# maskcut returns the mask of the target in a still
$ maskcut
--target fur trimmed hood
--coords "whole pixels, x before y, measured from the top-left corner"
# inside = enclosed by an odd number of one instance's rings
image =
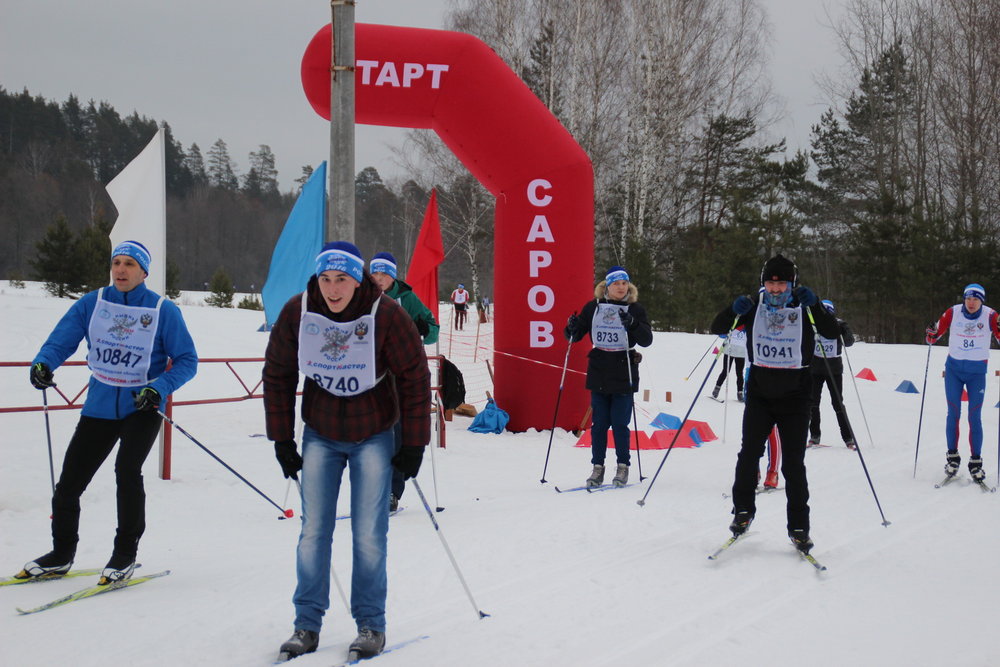
[[[595,286],[594,295],[597,300],[607,299],[606,289],[607,287],[606,281],[603,280]],[[638,288],[630,281],[627,296],[626,294],[625,302],[630,304],[638,301]]]

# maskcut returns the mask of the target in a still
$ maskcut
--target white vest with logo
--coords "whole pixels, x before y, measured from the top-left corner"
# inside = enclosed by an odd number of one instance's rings
[[[993,309],[986,306],[982,306],[976,319],[967,319],[963,313],[961,304],[953,307],[951,326],[949,330],[949,356],[955,359],[975,361],[984,361],[989,359],[990,339],[992,334],[990,324]]]
[[[97,294],[97,302],[88,326],[90,349],[87,357],[88,365],[95,379],[110,386],[127,387],[145,386],[149,381],[148,376],[163,297],[161,296],[155,307],[151,308],[112,303],[103,299],[104,287]]]
[[[762,298],[758,306],[752,333],[753,357],[753,365],[765,367],[795,369],[802,368],[803,314],[799,307],[770,310],[765,305]]]
[[[329,393],[343,397],[358,395],[374,387],[384,376],[376,378],[375,316],[379,303],[377,298],[370,312],[351,322],[336,322],[322,315],[307,311],[307,295],[303,291],[299,333],[298,360],[299,370]]]
[[[591,326],[591,338],[593,347],[601,350],[615,352],[622,352],[628,350],[628,339],[626,330],[621,321],[619,313],[627,309],[627,306],[607,303],[598,303],[593,316]]]

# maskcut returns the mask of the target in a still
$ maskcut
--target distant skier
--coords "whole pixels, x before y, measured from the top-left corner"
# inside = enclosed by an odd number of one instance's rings
[[[465,290],[464,284],[459,283],[451,295],[451,300],[454,306],[455,318],[455,329],[462,330],[466,321],[468,304],[470,297],[469,291]]]
[[[842,358],[843,348],[852,346],[855,341],[854,335],[847,323],[840,318],[836,318],[841,333],[834,340],[819,336],[816,341],[816,348],[810,367],[812,378],[812,404],[808,446],[820,445],[821,427],[820,405],[824,384],[830,386],[831,401],[837,418],[843,443],[849,448],[856,449],[857,444],[849,422],[843,402],[843,363]],[[836,316],[835,304],[829,300],[823,300],[822,304],[830,313]]]
[[[422,338],[424,345],[432,345],[438,341],[439,327],[431,311],[412,290],[408,284],[398,278],[398,270],[394,256],[387,252],[380,252],[375,254],[369,264],[369,270],[373,279],[386,295],[396,300],[413,320]],[[405,487],[404,473],[394,467],[392,481],[392,489],[390,497],[390,512],[396,512]],[[402,446],[402,425],[398,421],[393,428],[395,447],[397,454]]]
[[[731,369],[734,365],[736,371],[737,399],[740,403],[744,401],[744,378],[745,360],[747,355],[746,346],[746,333],[744,327],[740,326],[732,331],[725,339],[724,344],[723,369],[718,378],[712,393],[712,397],[717,399],[721,389]]]
[[[331,548],[343,471],[349,469],[351,534],[353,545],[351,612],[359,634],[348,650],[354,660],[380,654],[385,645],[387,580],[387,538],[392,467],[401,470],[407,479],[417,475],[430,434],[430,377],[423,345],[414,323],[398,303],[384,295],[365,270],[359,249],[349,242],[328,242],[316,259],[315,273],[303,293],[294,296],[284,305],[268,339],[262,378],[267,435],[274,443],[276,457],[286,478],[297,478],[301,471],[302,525],[297,547],[294,633],[278,650],[288,658],[315,651],[329,599],[331,572]],[[306,376],[302,385],[302,454],[296,447],[296,398],[301,373]],[[392,427],[401,420],[403,447],[395,454]]]
[[[60,320],[32,362],[29,381],[38,389],[54,388],[53,371],[65,362],[85,338],[88,346],[87,360],[91,375],[81,416],[65,454],[63,466],[52,500],[52,551],[25,565],[17,578],[66,573],[73,563],[79,537],[80,497],[117,442],[119,447],[115,462],[118,525],[112,554],[98,582],[103,585],[131,578],[135,566],[138,544],[146,526],[142,467],[160,430],[162,419],[158,412],[162,400],[196,375],[198,355],[179,308],[144,285],[152,261],[147,247],[136,241],[124,241],[113,249],[111,259],[111,285],[82,296]]]
[[[644,308],[638,301],[638,290],[623,267],[613,266],[595,288],[595,298],[584,305],[579,315],[572,314],[563,333],[571,343],[579,341],[589,332],[593,347],[588,356],[586,388],[591,391],[592,423],[591,433],[593,470],[586,483],[590,488],[603,485],[607,447],[607,430],[611,428],[615,444],[617,467],[613,482],[614,486],[624,486],[628,480],[630,461],[629,441],[631,433],[629,423],[632,413],[634,394],[638,389],[638,366],[640,355],[634,349],[635,344],[645,347],[652,343],[652,331]]]
[[[940,317],[937,323],[926,330],[926,342],[931,346],[945,334],[949,333],[949,350],[945,365],[945,390],[947,403],[946,432],[947,453],[945,471],[947,475],[954,476],[959,468],[962,458],[957,450],[963,388],[967,391],[969,434],[971,453],[968,466],[972,478],[978,482],[986,479],[981,456],[983,440],[983,433],[981,413],[985,397],[985,388],[991,336],[1000,340],[997,311],[985,305],[985,290],[980,284],[969,284],[963,289],[964,302],[947,309]]]
[[[779,254],[765,262],[760,277],[760,289],[756,298],[740,296],[716,316],[709,329],[713,334],[723,334],[740,325],[746,326],[750,367],[746,387],[742,442],[737,461],[732,492],[734,518],[729,528],[735,537],[744,534],[755,517],[755,491],[758,483],[759,465],[769,433],[775,425],[779,431],[782,459],[781,471],[785,479],[787,527],[789,536],[796,548],[805,553],[811,549],[807,478],[804,460],[811,400],[811,380],[809,366],[815,347],[811,318],[820,334],[832,338],[840,333],[836,321],[826,308],[813,308],[819,302],[812,290],[798,284],[798,272],[794,263]]]

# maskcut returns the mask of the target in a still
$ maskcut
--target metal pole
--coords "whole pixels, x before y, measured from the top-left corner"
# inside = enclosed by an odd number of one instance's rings
[[[331,0],[331,12],[332,16],[330,134],[329,183],[329,203],[326,233],[326,240],[355,241],[355,80],[355,37],[354,0]]]

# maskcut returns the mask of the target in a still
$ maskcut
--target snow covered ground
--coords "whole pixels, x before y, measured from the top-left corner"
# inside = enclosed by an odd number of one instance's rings
[[[761,496],[751,535],[714,563],[705,557],[728,537],[730,485],[739,441],[740,404],[698,399],[691,418],[708,422],[721,438],[695,449],[674,449],[641,508],[637,504],[651,481],[619,492],[557,494],[552,486],[578,486],[589,473],[589,454],[570,433],[556,431],[545,484],[540,483],[550,433],[478,435],[465,430],[471,419],[458,417],[447,428],[447,447],[427,456],[418,479],[446,538],[479,607],[491,617],[479,620],[412,486],[402,498],[406,510],[390,521],[388,643],[428,636],[376,661],[384,665],[710,665],[714,664],[821,665],[988,665],[996,663],[989,638],[1000,584],[990,568],[998,547],[997,497],[968,483],[963,445],[963,480],[938,491],[944,456],[943,345],[933,348],[916,479],[912,473],[921,395],[893,391],[905,379],[921,388],[927,353],[923,346],[856,344],[848,353],[855,373],[869,367],[878,379],[853,384],[845,377],[848,409],[889,528],[883,522],[857,453],[842,447],[828,403],[824,406],[825,441],[832,446],[808,451],[815,556],[830,569],[819,574],[796,555],[785,534],[783,495]],[[277,520],[278,511],[183,436],[174,435],[173,480],[158,480],[155,452],[147,461],[148,528],[139,550],[143,573],[171,569],[171,577],[23,618],[15,613],[87,585],[81,578],[0,589],[0,665],[268,665],[291,630],[297,520]],[[32,412],[0,415],[0,568],[13,575],[24,562],[48,550],[50,484],[43,415]],[[279,503],[298,509],[265,438],[261,401],[176,408],[174,420]],[[658,333],[642,364],[642,387],[663,400],[638,404],[639,421],[647,423],[661,411],[683,417],[708,371],[710,356],[684,381],[713,338],[705,335]],[[5,361],[28,361],[71,301],[45,296],[36,284],[22,290],[0,285],[0,337]],[[182,308],[202,357],[262,357],[266,341],[259,312],[199,307],[197,295],[185,295]],[[113,464],[106,463],[85,495],[77,567],[102,567],[109,554],[115,526]],[[299,667],[341,663],[356,628],[335,592],[317,653],[296,660]],[[481,407],[490,381],[481,350],[474,355],[474,330],[440,345],[465,371],[470,401]],[[241,389],[224,369],[206,367],[176,397],[237,396]],[[0,406],[39,405],[41,397],[21,369],[0,369]],[[988,377],[984,457],[991,485],[997,483],[997,381],[992,360]],[[79,415],[78,411],[52,411],[50,417],[57,467]],[[346,588],[350,581],[349,522],[342,522],[334,541],[335,571]],[[64,367],[55,376],[66,391],[82,388],[86,372]],[[642,450],[642,471],[649,479],[663,460],[663,450]],[[555,403],[555,386],[536,388],[538,400]],[[480,345],[490,345],[489,325],[480,329]],[[255,381],[258,370],[240,370]]]

